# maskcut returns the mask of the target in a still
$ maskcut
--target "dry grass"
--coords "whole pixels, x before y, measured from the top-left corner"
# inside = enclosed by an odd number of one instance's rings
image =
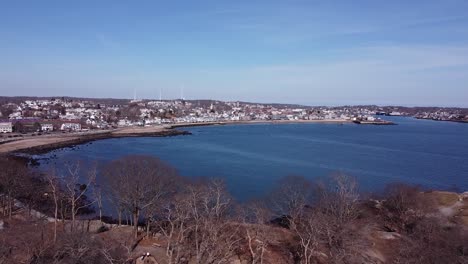
[[[464,199],[463,204],[464,205],[460,208],[458,216],[460,220],[460,221],[464,226],[468,228],[468,199]]]
[[[463,216],[459,219],[462,221],[460,221],[464,226],[468,227],[468,215],[464,215],[466,216]]]
[[[428,193],[424,194],[431,198],[436,202],[437,206],[448,207],[455,205],[455,203],[459,201],[460,197],[459,194],[451,192],[441,191],[435,191]]]

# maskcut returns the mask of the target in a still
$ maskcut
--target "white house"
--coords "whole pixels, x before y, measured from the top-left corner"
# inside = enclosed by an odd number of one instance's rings
[[[11,122],[1,122],[0,125],[0,133],[11,133],[13,131],[13,127]]]
[[[53,124],[41,124],[41,131],[53,131]]]
[[[89,125],[95,126],[97,123],[97,121],[93,118],[89,118],[86,120],[86,124]]]
[[[60,129],[63,130],[70,130],[74,131],[81,130],[81,124],[79,123],[64,123],[62,124]]]
[[[129,120],[125,119],[120,119],[117,124],[119,126],[130,126],[131,124],[131,122]]]

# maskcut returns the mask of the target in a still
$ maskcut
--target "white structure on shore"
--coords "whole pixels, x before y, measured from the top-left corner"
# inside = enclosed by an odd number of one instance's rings
[[[53,131],[53,124],[41,124],[41,131]]]
[[[60,129],[63,130],[69,130],[76,131],[81,130],[81,124],[79,123],[64,123],[62,124]]]
[[[13,129],[12,123],[10,122],[1,122],[0,125],[0,133],[12,133]]]

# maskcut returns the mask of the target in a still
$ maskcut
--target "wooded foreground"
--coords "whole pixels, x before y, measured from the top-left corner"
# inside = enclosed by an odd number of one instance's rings
[[[103,165],[76,161],[60,165],[45,172],[40,172],[11,157],[3,157],[0,161],[0,264],[7,263],[134,263],[136,258],[148,252],[160,263],[359,263],[468,263],[468,195],[445,192],[424,192],[418,187],[399,184],[389,185],[381,195],[364,195],[359,192],[356,179],[339,173],[312,181],[300,176],[288,176],[280,179],[268,195],[259,199],[237,204],[230,195],[221,179],[193,179],[180,176],[175,169],[156,158],[147,156],[127,156]],[[112,218],[103,212],[112,212]]]

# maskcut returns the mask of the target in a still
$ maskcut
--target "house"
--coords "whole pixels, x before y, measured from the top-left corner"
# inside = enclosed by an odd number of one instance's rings
[[[53,131],[53,124],[41,124],[41,131]]]
[[[86,121],[86,124],[89,125],[94,126],[98,123],[97,122],[92,116],[92,118],[88,118]]]
[[[117,124],[119,127],[126,126],[132,126],[133,123],[130,120],[126,119],[120,119],[117,123]]]
[[[13,126],[11,122],[1,122],[0,125],[0,133],[12,133],[13,130]]]
[[[76,131],[81,130],[81,124],[79,123],[64,123],[62,124],[60,129],[63,130],[67,130]]]

